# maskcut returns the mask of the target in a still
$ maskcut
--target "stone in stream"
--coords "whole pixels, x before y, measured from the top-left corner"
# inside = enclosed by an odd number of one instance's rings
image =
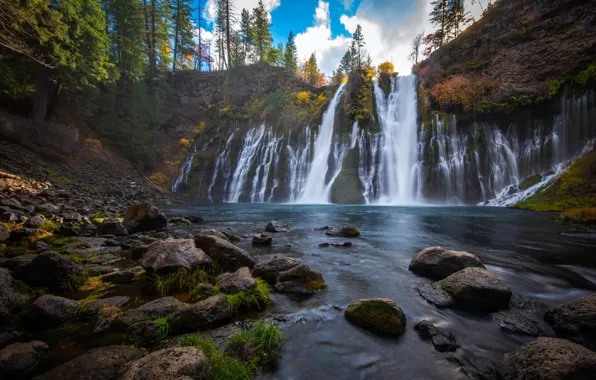
[[[457,251],[445,250],[440,247],[430,247],[419,252],[412,260],[409,266],[409,270],[419,275],[436,280],[440,280],[454,273],[467,267],[477,267],[484,268],[484,266],[478,257],[470,253],[463,251]]]
[[[596,294],[593,294],[565,304],[554,306],[547,311],[544,316],[544,320],[551,325],[558,335],[583,345],[592,350],[596,350]]]
[[[231,241],[230,240],[226,234],[218,230],[214,229],[202,229],[204,230],[200,230],[199,235],[210,236],[215,236],[224,240],[229,241]]]
[[[271,221],[266,225],[265,230],[266,232],[273,233],[287,232],[290,230],[290,226],[288,224],[284,224],[277,221]]]
[[[567,340],[552,338],[541,337],[534,341],[523,345],[515,352],[505,355],[505,359],[502,363],[499,372],[503,380],[566,380],[570,379],[579,380],[591,380],[596,378],[596,353],[582,346]]]
[[[350,238],[354,238],[360,236],[359,230],[354,226],[350,224],[343,224],[336,227],[329,228],[325,228],[327,229],[326,235],[331,236],[343,237]]]
[[[499,324],[504,331],[522,335],[534,336],[535,337],[545,335],[536,322],[533,321],[527,318],[518,312],[513,310],[504,310],[489,314],[491,318]]]
[[[78,305],[76,301],[48,294],[46,294],[41,296],[33,302],[29,308],[24,312],[22,316],[26,325],[31,329],[39,329],[59,325],[71,317],[75,315]]]
[[[269,236],[262,233],[258,233],[253,236],[252,243],[254,245],[266,246],[270,246],[272,243],[272,237]]]
[[[327,288],[321,273],[303,264],[300,264],[278,274],[276,281],[275,290],[280,293],[311,294]]]
[[[445,332],[441,330],[428,321],[426,320],[422,320],[415,325],[415,329],[423,339],[430,339],[435,349],[440,352],[453,352],[457,350],[460,346],[453,335],[449,332]]]
[[[401,335],[405,332],[406,322],[406,316],[393,300],[386,298],[375,298],[373,299],[362,299],[352,302],[346,310],[344,314],[346,319],[355,325],[371,331],[397,336]]]
[[[184,268],[191,270],[197,267],[209,267],[212,262],[211,258],[202,250],[197,248],[193,239],[169,239],[155,242],[148,246],[148,251],[142,256],[141,266],[149,273],[163,274],[172,273],[179,269]]]
[[[228,321],[233,317],[232,312],[228,306],[226,296],[222,294],[218,294],[197,303],[181,309],[168,315],[170,327],[173,334],[180,334],[190,332],[209,327],[214,327]]]
[[[14,270],[14,277],[32,286],[43,286],[55,290],[63,288],[65,283],[73,276],[85,275],[85,271],[81,267],[77,265],[68,258],[58,253],[49,251],[40,254],[28,263],[19,266]]]
[[[249,267],[244,267],[239,269],[233,273],[228,273],[223,275],[223,279],[218,283],[219,289],[224,293],[236,293],[252,289],[256,287],[257,283],[251,274]]]
[[[0,350],[0,379],[15,379],[28,378],[30,373],[34,370],[47,352],[49,348],[46,343],[39,341],[34,341],[26,343],[15,343],[7,346]]]
[[[154,205],[150,203],[144,203],[130,206],[124,218],[123,223],[127,230],[131,233],[150,231],[154,230],[158,231],[167,229],[167,217]]]
[[[200,234],[194,237],[196,245],[210,256],[216,263],[218,268],[223,271],[233,272],[242,267],[254,268],[254,262],[250,255],[244,250],[224,239],[214,236],[202,235]]]
[[[349,242],[345,242],[337,243],[339,242],[334,242],[328,243],[330,242],[327,242],[319,244],[319,248],[320,247],[326,248],[331,246],[336,247],[351,247],[353,243]]]
[[[121,236],[128,235],[128,231],[121,222],[117,219],[104,219],[101,223],[97,225],[97,229],[96,231],[98,236],[106,235],[110,235]]]
[[[117,380],[125,364],[142,357],[144,353],[142,349],[126,346],[107,346],[93,349],[67,362],[62,364],[43,374],[34,378],[36,380]]]
[[[290,257],[281,257],[277,258],[272,258],[260,263],[255,266],[252,272],[253,277],[257,278],[261,278],[270,284],[275,285],[277,281],[277,277],[279,273],[286,271],[295,267],[301,264],[298,260]]]
[[[208,361],[204,353],[196,347],[175,347],[156,351],[142,358],[131,362],[126,365],[119,380],[158,380],[177,379],[186,380],[204,378],[208,378],[207,374],[209,373]]]

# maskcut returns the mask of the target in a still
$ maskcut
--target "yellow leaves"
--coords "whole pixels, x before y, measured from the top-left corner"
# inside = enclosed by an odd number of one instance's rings
[[[378,71],[379,75],[390,75],[395,71],[394,66],[391,62],[384,62],[378,66]]]
[[[484,76],[472,75],[455,75],[433,86],[430,91],[431,95],[441,104],[461,105],[465,111],[470,111],[476,105],[482,101],[486,101],[498,88],[498,84],[494,81]]]
[[[191,141],[189,139],[185,138],[181,138],[179,141],[180,144],[184,149],[188,149],[191,145]]]
[[[348,82],[349,78],[349,76],[345,75],[347,76],[344,76],[341,83],[344,84]]]
[[[317,96],[317,101],[320,102],[326,102],[327,100],[327,99],[324,94],[325,93],[320,93],[318,97]]]
[[[229,110],[229,106],[227,106],[225,107],[220,109],[219,112],[222,114],[226,114]]]
[[[168,178],[164,173],[160,172],[155,173],[149,177],[149,180],[155,184],[161,187],[165,187],[167,186],[169,182]]]
[[[96,139],[89,138],[85,140],[86,145],[94,152],[96,153],[101,152],[102,148],[102,144],[100,140]]]
[[[302,91],[297,94],[297,103],[300,104],[308,104],[310,101],[310,97],[311,93],[307,91]]]

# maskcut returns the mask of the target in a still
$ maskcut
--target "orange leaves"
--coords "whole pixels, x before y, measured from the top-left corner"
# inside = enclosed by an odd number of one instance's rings
[[[395,71],[394,66],[391,62],[384,62],[378,66],[378,71],[379,75],[390,75]]]
[[[480,102],[488,100],[498,87],[496,82],[486,77],[478,75],[455,75],[433,86],[430,91],[431,95],[442,105],[461,105],[465,111],[469,111],[475,108]]]

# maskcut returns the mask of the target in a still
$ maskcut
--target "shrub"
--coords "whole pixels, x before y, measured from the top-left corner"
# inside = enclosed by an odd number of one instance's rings
[[[102,144],[100,140],[96,139],[89,138],[85,140],[86,145],[88,146],[90,150],[97,153],[102,151]]]
[[[247,309],[255,307],[260,310],[267,305],[271,303],[271,287],[263,280],[257,277],[256,281],[258,285],[254,288],[243,292],[240,292],[235,294],[227,295],[227,302],[228,306],[232,311],[236,312],[241,308],[245,308]]]
[[[300,104],[308,104],[310,101],[310,92],[306,91],[302,91],[297,94],[297,103]]]
[[[255,347],[256,349],[256,355],[253,360],[253,364],[266,363],[277,357],[279,353],[284,336],[281,330],[274,323],[268,323],[258,322],[250,329],[240,331],[229,337],[227,344],[228,347],[239,342],[246,343]]]
[[[192,271],[185,268],[179,268],[176,272],[166,275],[154,275],[152,278],[153,285],[157,292],[158,293],[163,296],[175,292],[179,291],[183,292],[187,291],[191,291],[197,287],[201,283],[205,283],[209,282],[209,277],[207,273],[200,268],[196,268]]]
[[[191,141],[189,139],[185,138],[181,138],[179,141],[180,145],[185,149],[186,149],[190,148],[191,144]]]
[[[381,64],[380,64],[377,69],[379,76],[384,75],[388,76],[394,73],[394,65],[390,62],[385,62]]]
[[[441,105],[461,105],[464,111],[475,110],[479,108],[480,103],[489,101],[499,88],[496,82],[484,76],[478,75],[462,75],[453,75],[444,81],[436,84],[431,88],[430,93]]]
[[[168,185],[169,181],[168,177],[163,173],[161,172],[157,172],[152,175],[149,178],[153,183],[161,187],[165,187]]]
[[[160,340],[166,338],[169,334],[170,328],[167,316],[163,316],[158,318],[154,320],[154,322],[158,327],[158,337]]]
[[[69,291],[74,292],[78,291],[83,289],[87,282],[89,278],[86,272],[82,273],[75,273],[68,277],[62,284],[62,288]]]
[[[559,79],[553,79],[546,82],[546,86],[547,86],[549,93],[550,96],[554,96],[558,94],[561,86],[565,83],[565,79],[561,78],[557,78]]]

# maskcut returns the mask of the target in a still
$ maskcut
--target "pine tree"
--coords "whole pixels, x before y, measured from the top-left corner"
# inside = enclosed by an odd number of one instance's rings
[[[219,62],[218,63],[219,69],[224,69],[228,67],[227,57],[226,50],[227,43],[226,38],[226,32],[228,29],[227,23],[226,6],[226,0],[217,0],[216,4],[215,29],[218,58]]]
[[[447,17],[448,33],[447,37],[449,41],[458,37],[461,31],[462,27],[471,21],[470,13],[466,11],[465,7],[464,0],[450,0],[450,5]]]
[[[285,47],[283,59],[283,65],[286,70],[295,73],[297,72],[298,68],[297,49],[295,43],[295,37],[292,31],[290,31],[287,42]]]
[[[109,29],[111,40],[115,50],[115,61],[119,74],[123,79],[134,81],[139,80],[144,77],[146,58],[145,43],[146,29],[142,6],[140,0],[112,0],[109,4],[109,14],[111,15],[112,25]]]
[[[183,64],[188,62],[193,53],[193,40],[191,16],[192,10],[190,3],[191,0],[171,0],[172,18],[174,25],[174,32],[173,41],[174,45],[172,70],[176,71],[177,65],[181,66]]]
[[[449,15],[450,1],[452,0],[435,0],[431,2],[433,8],[430,14],[430,21],[432,25],[439,28],[435,33],[435,38],[438,42],[438,46],[441,47],[445,40],[449,26],[448,13]]]
[[[253,32],[252,39],[257,53],[258,61],[267,61],[267,54],[272,42],[270,27],[269,17],[262,0],[259,0],[258,6],[253,9],[252,20],[253,18]]]
[[[362,67],[362,62],[364,59],[364,52],[362,48],[363,48],[365,44],[361,26],[358,24],[356,29],[353,35],[353,42],[355,47],[357,51],[357,63],[358,67]]]
[[[243,42],[244,60],[243,64],[246,64],[246,60],[249,58],[252,33],[252,27],[250,14],[247,9],[243,9],[241,13],[240,28],[240,32]]]

